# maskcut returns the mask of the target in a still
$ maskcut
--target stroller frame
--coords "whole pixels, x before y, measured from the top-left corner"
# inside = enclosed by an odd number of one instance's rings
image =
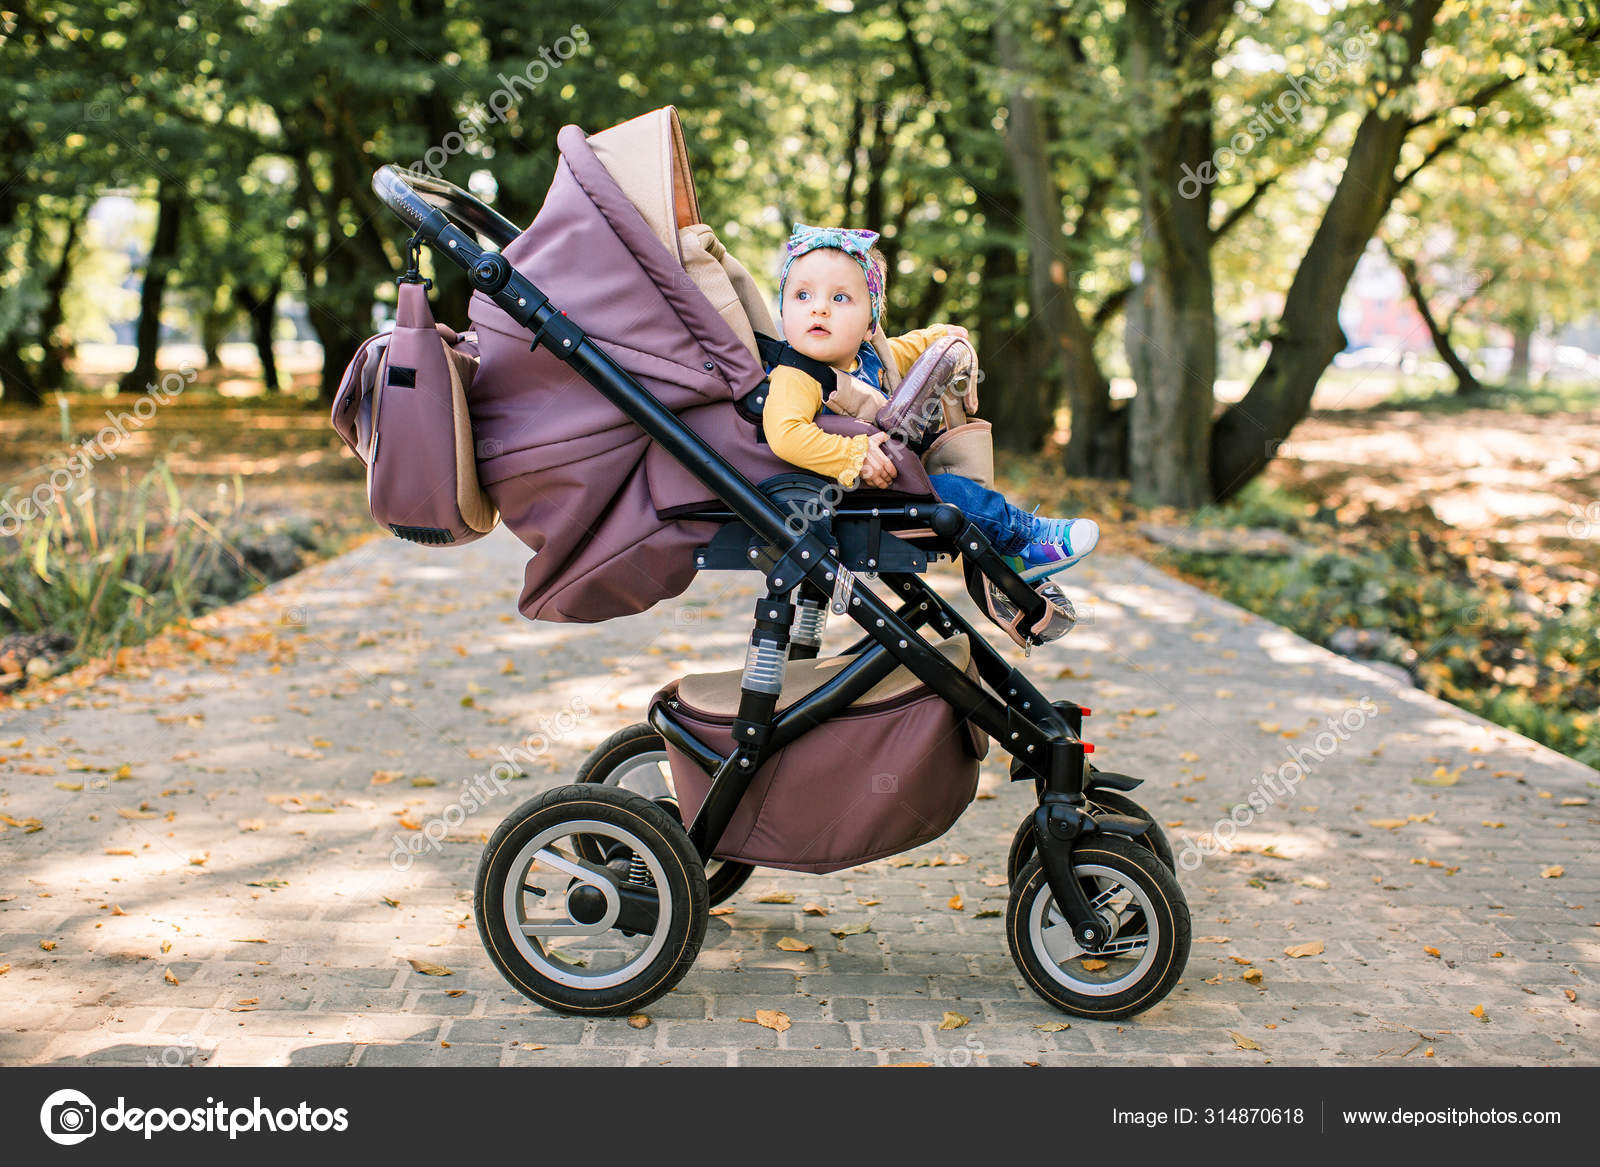
[[[1088,793],[1132,789],[1142,780],[1097,770],[1086,759],[1094,747],[1081,739],[1082,719],[1091,711],[1070,701],[1053,702],[919,576],[925,557],[890,553],[913,546],[889,537],[896,525],[918,527],[933,552],[962,555],[975,599],[987,578],[1025,615],[1021,627],[1034,628],[1048,602],[1015,574],[959,508],[948,503],[833,507],[828,515],[842,547],[852,540],[873,552],[864,562],[895,595],[898,607],[867,586],[812,526],[796,530],[792,517],[624,370],[540,289],[473,233],[502,248],[520,233],[516,225],[451,183],[386,165],[373,179],[376,193],[414,232],[413,240],[462,269],[471,284],[532,334],[534,344],[559,357],[704,484],[727,508],[674,516],[688,520],[743,524],[751,538],[702,547],[695,560],[701,569],[737,567],[762,571],[767,591],[754,605],[754,629],[733,730],[736,747],[726,754],[701,741],[659,704],[650,714],[650,726],[709,773],[712,786],[686,833],[702,864],[708,863],[763,760],[846,708],[901,665],[1013,755],[1011,778],[1034,780],[1039,805],[1019,830],[1012,867],[1037,852],[1050,893],[1085,955],[1102,951],[1106,924],[1074,870],[1074,854],[1092,837],[1116,836],[1141,842],[1154,822],[1127,814],[1090,814]],[[815,657],[818,646],[790,639],[798,602],[827,603],[862,629],[852,660],[822,685],[778,712],[777,685],[753,686],[750,659]],[[924,638],[922,630],[969,638],[977,682]],[[643,920],[655,889],[625,886],[617,928]]]

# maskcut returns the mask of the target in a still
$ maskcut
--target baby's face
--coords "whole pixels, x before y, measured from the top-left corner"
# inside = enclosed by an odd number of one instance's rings
[[[780,317],[785,340],[801,354],[839,368],[848,369],[871,330],[871,306],[864,274],[856,261],[838,249],[820,248],[803,255],[792,264],[785,285]]]

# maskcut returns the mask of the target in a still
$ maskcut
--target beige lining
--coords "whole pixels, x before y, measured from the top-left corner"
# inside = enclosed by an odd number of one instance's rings
[[[493,529],[499,521],[498,512],[479,482],[471,421],[465,394],[465,382],[470,381],[478,366],[478,359],[460,351],[440,337],[450,381],[452,420],[455,444],[456,486],[457,507],[464,522],[475,532],[486,533]]]
[[[994,463],[991,422],[981,420],[972,420],[948,430],[935,439],[923,457],[924,464],[929,474],[952,473],[970,479],[983,487],[992,489],[994,478]]]
[[[678,229],[698,222],[701,217],[681,124],[674,106],[666,106],[590,136],[587,141],[599,160],[662,243],[681,263]]]
[[[685,675],[679,682],[678,693],[683,703],[693,711],[713,716],[732,717],[736,715],[740,700],[741,669],[723,672]],[[789,662],[777,708],[781,711],[822,685],[854,657],[839,656],[825,659]],[[851,705],[865,705],[904,696],[924,685],[922,680],[902,664]],[[967,671],[971,658],[971,647],[966,635],[935,645],[959,670]]]

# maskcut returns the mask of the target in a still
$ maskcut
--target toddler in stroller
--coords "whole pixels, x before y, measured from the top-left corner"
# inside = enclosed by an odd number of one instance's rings
[[[1087,708],[1045,695],[922,577],[933,558],[960,558],[968,594],[1018,646],[1045,644],[1071,622],[1066,608],[1017,575],[962,506],[940,496],[915,450],[879,442],[896,471],[888,484],[827,498],[828,480],[784,462],[762,438],[770,385],[761,356],[780,341],[762,297],[701,217],[677,113],[669,106],[589,137],[573,125],[559,133],[560,163],[542,209],[525,231],[450,183],[385,166],[374,190],[437,258],[460,265],[474,286],[470,334],[433,324],[418,275],[405,276],[394,336],[363,345],[334,402],[334,425],[367,462],[373,514],[400,536],[435,546],[469,541],[502,520],[533,549],[520,606],[531,619],[592,622],[641,611],[684,590],[699,570],[757,571],[761,580],[743,669],[679,677],[654,696],[645,719],[600,743],[574,778],[515,809],[490,836],[477,875],[474,911],[493,964],[526,997],[577,1015],[635,1013],[688,974],[706,932],[709,907],[735,893],[756,865],[828,873],[898,853],[942,835],[971,801],[991,739],[1011,754],[1011,778],[1031,782],[1036,798],[1011,841],[1005,934],[1023,980],[1045,1000],[1079,1017],[1122,1019],[1160,1002],[1178,981],[1189,953],[1189,914],[1161,827],[1125,793],[1141,780],[1094,768],[1081,733]],[[828,613],[848,619],[860,637],[835,655],[820,654]],[[873,422],[825,413],[816,424],[833,435],[872,435]],[[783,505],[809,493],[826,528],[789,522]]]
[[[790,236],[779,284],[780,315],[784,341],[768,371],[770,384],[762,425],[775,453],[792,463],[835,479],[849,489],[860,479],[873,487],[888,488],[896,475],[894,462],[878,448],[892,436],[886,431],[850,437],[827,434],[811,422],[818,412],[829,408],[824,394],[836,394],[835,403],[857,405],[857,416],[877,417],[887,384],[904,377],[933,340],[946,335],[966,340],[966,329],[938,324],[884,341],[880,327],[887,272],[875,232],[799,225]],[[967,473],[937,470],[930,464],[930,482],[940,499],[957,504],[1024,580],[1041,580],[1081,561],[1097,544],[1099,531],[1093,520],[1042,518],[1025,512]],[[922,450],[935,457],[955,442],[989,444],[988,426],[977,432],[928,431],[919,436]],[[850,378],[842,390],[836,389],[834,372],[843,372]],[[992,450],[987,450],[980,464],[992,464]]]

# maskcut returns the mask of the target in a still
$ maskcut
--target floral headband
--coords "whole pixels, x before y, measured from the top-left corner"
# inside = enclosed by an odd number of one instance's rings
[[[869,230],[811,226],[797,223],[786,245],[786,254],[779,279],[779,297],[781,301],[791,265],[797,258],[814,250],[829,248],[842,251],[858,263],[865,278],[871,309],[872,328],[876,330],[880,318],[883,293],[883,277],[869,251],[879,238],[879,234]]]

